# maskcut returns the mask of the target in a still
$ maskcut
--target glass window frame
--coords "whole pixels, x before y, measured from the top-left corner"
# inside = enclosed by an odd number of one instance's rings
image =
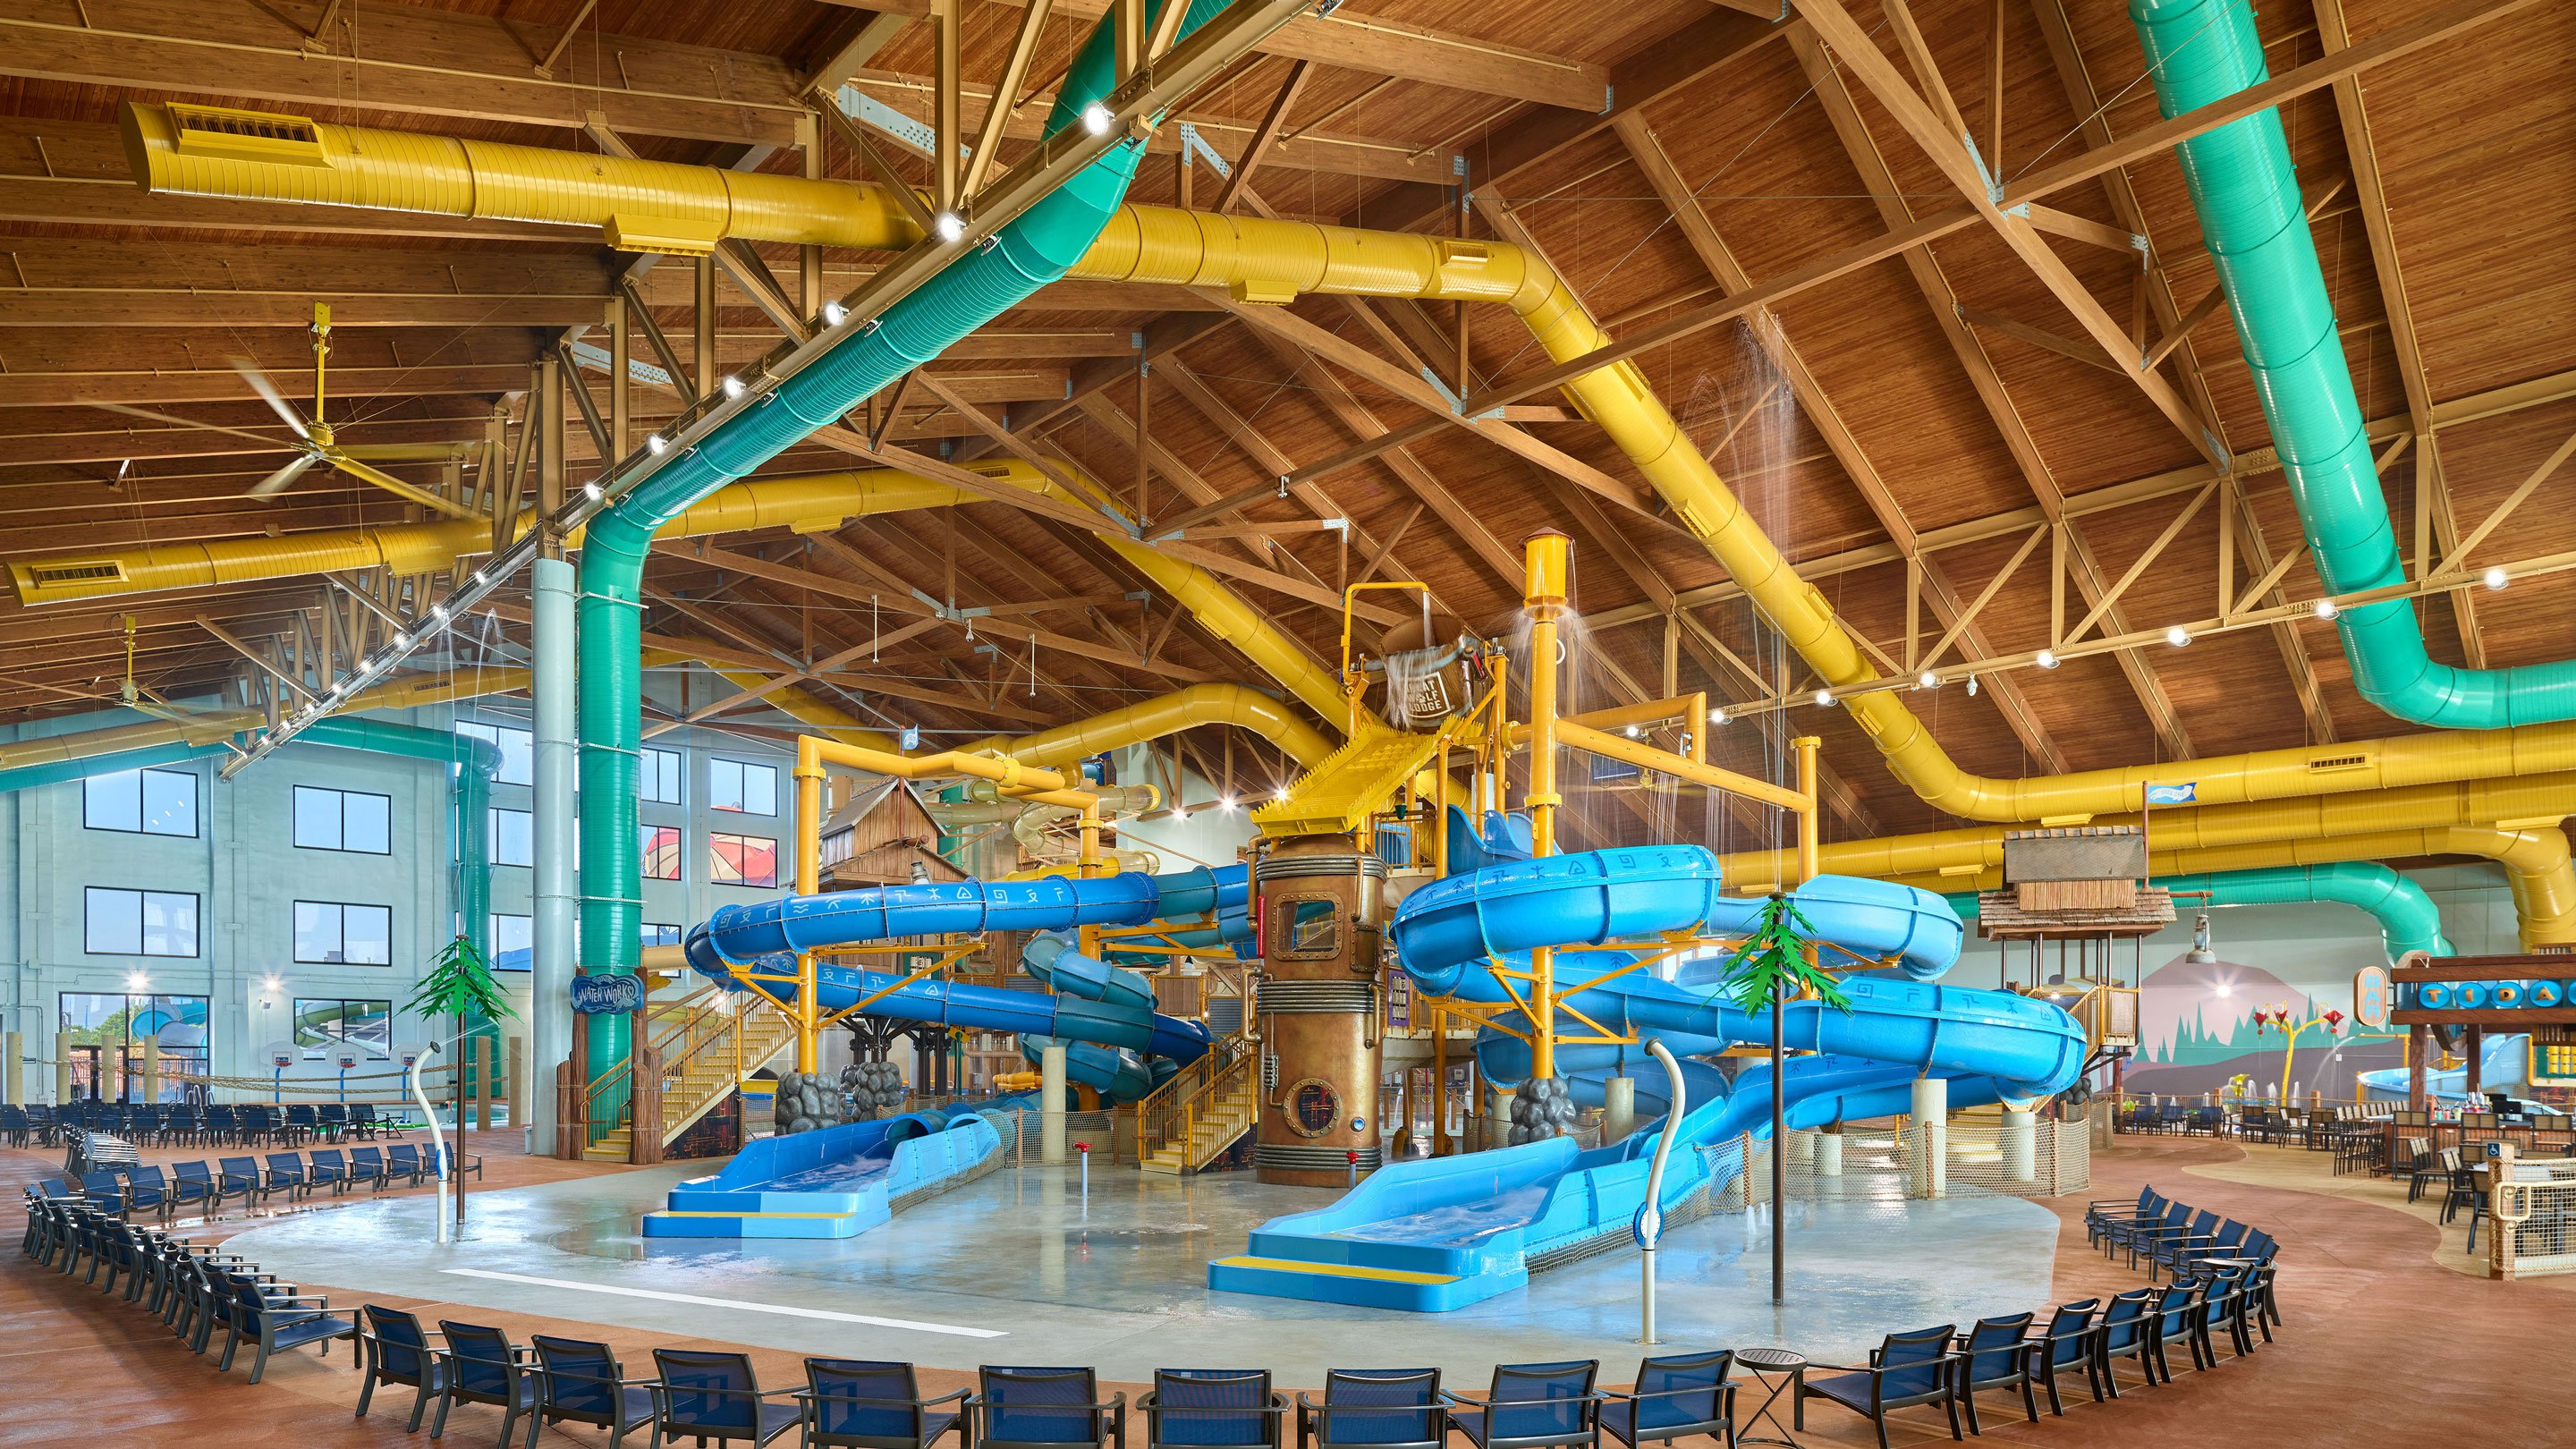
[[[140,767],[134,770],[113,772],[82,779],[83,829],[112,833],[140,834],[175,839],[201,839],[202,793],[200,777],[193,771]],[[147,777],[187,781],[189,830],[184,831],[152,829]],[[102,786],[131,779],[133,785],[135,826],[93,823],[92,797]]]
[[[383,793],[326,786],[295,784],[290,796],[290,823],[293,848],[390,857],[391,853],[392,795]],[[382,802],[385,816],[385,848],[378,850],[349,845],[349,803],[354,796]],[[308,794],[335,796],[340,845],[307,844],[302,837],[304,797]]]
[[[177,960],[202,959],[202,897],[200,893],[152,890],[141,888],[85,885],[83,902],[84,955]],[[95,949],[92,922],[92,897],[102,893],[135,897],[135,931],[136,949],[131,951]],[[189,904],[191,949],[184,952],[150,950],[145,913],[149,900],[154,897],[188,900]]]
[[[764,890],[777,890],[777,860],[778,842],[775,838],[747,835],[734,832],[710,832],[708,836],[709,854],[709,884],[745,889]],[[770,877],[766,882],[725,878],[718,843],[730,840],[746,847],[755,842],[767,846],[771,863]]]
[[[778,815],[777,783],[778,767],[772,764],[711,756],[708,761],[709,781],[707,792],[710,810],[727,814],[774,818]],[[721,804],[718,783],[720,769],[733,772],[735,798],[748,799],[748,783],[753,771],[762,772],[767,781],[768,809],[754,809],[747,804],[733,805]]]
[[[392,909],[389,904],[298,898],[290,906],[290,947],[293,961],[299,965],[354,966],[375,969],[390,969],[394,952],[394,930]],[[307,906],[332,908],[339,913],[337,937],[341,953],[340,959],[306,956],[301,924],[294,916]],[[386,959],[380,962],[350,959],[348,913],[354,910],[383,912],[385,925],[384,936]]]

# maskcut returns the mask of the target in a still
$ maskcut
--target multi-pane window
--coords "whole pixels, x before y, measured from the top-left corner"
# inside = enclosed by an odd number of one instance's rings
[[[532,784],[532,732],[526,729],[477,723],[462,722],[454,726],[457,733],[495,745],[500,750],[500,766],[496,778],[498,783],[516,785]]]
[[[198,955],[199,897],[190,893],[88,887],[85,892],[85,952],[94,955],[136,955],[192,958]]]
[[[188,837],[197,836],[198,776],[191,772],[143,769],[93,777],[84,781],[84,826],[89,829]]]
[[[770,838],[715,833],[710,835],[710,882],[716,884],[768,888],[776,886],[776,841]]]
[[[767,765],[722,759],[709,759],[708,805],[712,810],[773,816],[776,812],[776,768]]]
[[[682,879],[682,832],[678,827],[646,825],[639,827],[640,849],[643,878],[676,881]]]
[[[645,802],[676,805],[685,803],[683,784],[685,773],[685,756],[675,751],[646,747],[639,752],[639,796]]]
[[[532,812],[495,807],[489,811],[491,862],[503,866],[532,866]]]
[[[521,914],[493,913],[488,917],[492,964],[496,970],[532,971],[532,916]]]
[[[293,903],[295,960],[302,963],[375,965],[391,965],[391,910],[387,906],[299,900]]]
[[[684,927],[675,923],[648,922],[643,922],[641,944],[648,946],[675,946],[683,944]]]
[[[322,1052],[339,1045],[352,1045],[378,1057],[389,1055],[392,1008],[389,1000],[322,998],[295,998],[294,1003],[294,1043],[310,1052]]]
[[[299,785],[293,789],[294,843],[297,848],[380,854],[390,854],[390,796]]]

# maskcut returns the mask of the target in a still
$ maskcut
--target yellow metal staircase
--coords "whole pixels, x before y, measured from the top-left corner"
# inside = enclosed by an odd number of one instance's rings
[[[1276,837],[1346,833],[1359,828],[1376,810],[1381,809],[1409,779],[1431,762],[1448,732],[1412,733],[1365,724],[1347,742],[1302,776],[1284,798],[1256,809],[1250,818],[1263,833]]]
[[[1137,1104],[1138,1155],[1141,1171],[1178,1176],[1201,1170],[1224,1153],[1254,1126],[1258,1105],[1252,1066],[1258,1055],[1247,1051],[1223,1066],[1212,1066],[1213,1057],[1204,1059]]]
[[[715,1008],[711,990],[654,1012],[650,1042],[660,1061],[661,1145],[666,1148],[736,1091],[743,1077],[767,1063],[792,1043],[792,1027],[781,1014],[764,1006],[739,1004],[730,1012]],[[618,1125],[584,1148],[583,1157],[590,1161],[623,1162],[633,1161],[631,1104]]]

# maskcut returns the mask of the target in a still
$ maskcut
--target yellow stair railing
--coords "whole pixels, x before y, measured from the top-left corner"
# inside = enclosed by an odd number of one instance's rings
[[[1141,1169],[1180,1176],[1204,1168],[1251,1129],[1256,1110],[1252,1071],[1259,1055],[1246,1051],[1221,1062],[1212,1053],[1137,1105],[1137,1155]]]

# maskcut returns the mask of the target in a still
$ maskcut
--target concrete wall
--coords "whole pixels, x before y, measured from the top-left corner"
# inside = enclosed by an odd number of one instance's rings
[[[265,1044],[290,1037],[296,998],[387,1000],[399,1011],[436,951],[455,934],[449,786],[444,766],[318,745],[289,747],[229,782],[217,780],[213,759],[166,766],[198,777],[198,835],[188,838],[84,829],[82,784],[75,782],[0,794],[0,1029],[23,1033],[24,1052],[10,1100],[52,1100],[61,994],[147,992],[208,997],[208,1046],[215,1075],[266,1078]],[[685,758],[684,805],[643,804],[642,821],[683,827],[682,880],[645,882],[646,921],[687,927],[723,904],[764,899],[777,891],[710,884],[708,836],[717,831],[776,839],[781,887],[793,883],[793,749],[771,739],[693,727],[648,741]],[[84,947],[84,892],[90,886],[193,892],[199,896],[199,954],[193,958],[89,954]],[[293,787],[299,784],[370,792],[392,797],[389,856],[293,848]],[[392,948],[389,966],[296,963],[292,920],[296,900],[382,905],[391,910]],[[775,815],[739,815],[708,808],[708,764],[719,759],[770,765],[777,770]],[[463,720],[526,728],[526,701],[496,700],[395,716],[421,729],[446,729]],[[518,917],[532,913],[532,868],[497,865],[492,872],[491,911]],[[0,733],[0,739],[71,733],[136,721],[122,711],[52,720]],[[507,1030],[523,1033],[528,977],[505,971],[500,978],[523,1016]],[[528,810],[528,786],[495,785],[495,807]],[[398,1015],[391,1040],[422,1040],[428,1024]],[[316,1053],[289,1073],[327,1079],[336,1071]],[[692,703],[702,707],[711,695],[701,680]]]

